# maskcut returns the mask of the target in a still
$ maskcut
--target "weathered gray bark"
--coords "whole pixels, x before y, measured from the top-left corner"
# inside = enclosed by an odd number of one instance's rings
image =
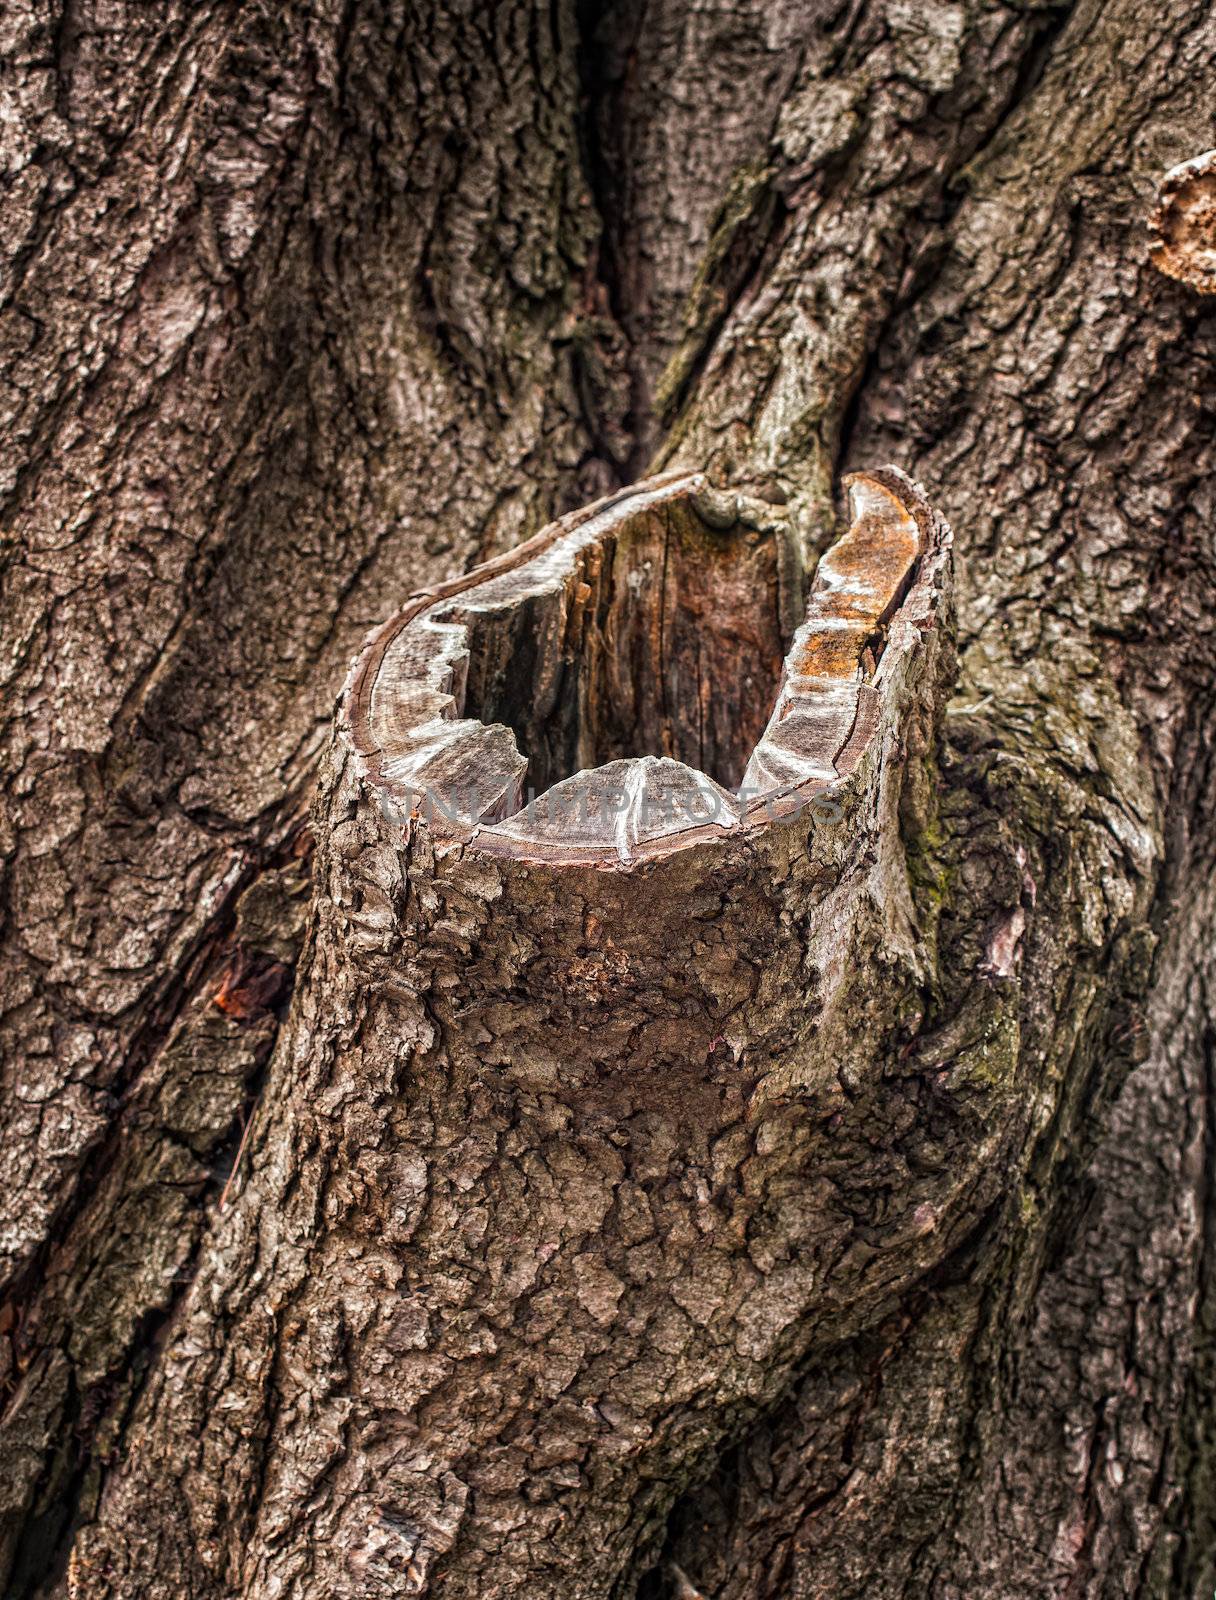
[[[1216,23],[1203,5],[785,4],[714,12],[693,0],[614,6],[97,7],[24,1],[5,19],[4,433],[4,1099],[5,1572],[14,1595],[473,1594],[792,1596],[1207,1595],[1213,1586],[1211,1109],[1213,325],[1203,272],[1172,279],[1147,224],[1164,171],[1210,147]],[[561,905],[538,937],[532,882],[462,857],[439,869],[336,758],[317,811],[321,850],[308,937],[305,809],[344,665],[363,634],[415,590],[505,547],[647,464],[701,471],[775,507],[812,552],[831,540],[840,471],[892,460],[916,475],[956,530],[961,680],[932,741],[909,762],[873,847],[906,881],[907,927],[845,934],[857,992],[836,999],[832,1037],[856,1054],[831,1114],[794,1096],[756,1150],[722,1149],[724,1170],[759,1161],[746,1302],[704,1265],[722,1205],[695,1095],[764,1096],[765,1050],[741,1072],[682,1016],[648,1055],[572,1013],[519,1059],[490,1044],[505,1016],[460,1018],[460,993],[503,986],[503,1013],[563,995],[577,963],[615,960]],[[789,977],[771,1007],[768,1070],[815,1076],[827,1048],[793,1026],[816,1002],[810,928],[792,915],[760,964]],[[588,886],[674,961],[684,922],[629,869]],[[369,860],[394,893],[349,903]],[[487,1068],[533,1076],[508,1094]],[[219,1205],[254,1098],[250,1137]]]

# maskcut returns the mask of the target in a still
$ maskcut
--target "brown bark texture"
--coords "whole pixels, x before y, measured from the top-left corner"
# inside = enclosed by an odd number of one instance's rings
[[[1212,953],[1216,924],[1216,297],[1216,14],[1198,0],[926,0],[520,0],[251,4],[12,0],[0,20],[0,552],[3,802],[0,812],[0,1591],[16,1599],[855,1600],[1206,1600],[1216,1586],[1216,1137]]]

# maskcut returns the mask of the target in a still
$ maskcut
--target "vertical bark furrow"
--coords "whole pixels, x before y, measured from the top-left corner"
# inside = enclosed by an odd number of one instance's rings
[[[582,7],[584,73],[590,104],[588,133],[590,168],[605,226],[602,266],[615,310],[630,341],[635,463],[643,468],[660,436],[655,404],[656,385],[676,346],[685,302],[727,193],[747,175],[762,176],[777,116],[798,73],[803,55],[830,15],[831,5],[777,3],[722,6],[700,0],[592,0]]]
[[[832,526],[833,481],[841,434],[877,340],[897,307],[931,271],[940,222],[952,203],[951,185],[968,160],[992,138],[1051,24],[1050,12],[947,6],[911,14],[880,6],[855,8],[843,35],[817,18],[759,171],[738,173],[692,287],[679,340],[658,390],[671,429],[656,458],[661,465],[718,463],[720,470],[760,480],[790,501],[809,541],[822,545]]]

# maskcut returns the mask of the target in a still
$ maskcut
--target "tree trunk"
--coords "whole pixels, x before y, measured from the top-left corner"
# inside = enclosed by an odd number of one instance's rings
[[[0,250],[5,739],[0,1005],[8,1181],[0,1198],[3,1573],[12,1596],[643,1596],[643,1600],[1210,1595],[1216,1582],[1211,954],[1216,911],[1212,746],[1216,181],[1210,101],[1216,18],[1201,4],[743,4],[224,7],[18,0],[4,26],[6,236]]]

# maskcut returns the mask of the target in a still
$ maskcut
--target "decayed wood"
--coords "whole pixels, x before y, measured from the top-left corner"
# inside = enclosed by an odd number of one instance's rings
[[[944,530],[911,480],[891,467],[850,479],[853,526],[821,561],[769,717],[760,719],[799,584],[795,550],[782,519],[755,503],[715,497],[702,475],[671,475],[638,486],[550,526],[519,551],[415,600],[371,639],[352,668],[343,722],[364,770],[402,820],[422,818],[438,838],[528,860],[613,865],[659,855],[698,839],[765,826],[853,773],[879,723],[884,682],[913,638],[908,629],[931,620],[947,552]],[[904,624],[883,667],[890,625],[898,614]]]

